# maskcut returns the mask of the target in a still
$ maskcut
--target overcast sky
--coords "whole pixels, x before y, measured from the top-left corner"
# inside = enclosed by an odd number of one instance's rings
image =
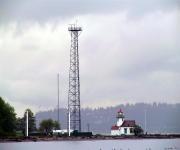
[[[21,118],[26,108],[30,108],[34,113],[55,108],[58,102],[57,97],[57,74],[59,74],[60,86],[60,107],[67,108],[68,102],[70,51],[71,38],[68,29],[68,24],[76,23],[84,28],[79,38],[80,85],[81,91],[81,107],[101,107],[114,106],[120,104],[144,102],[149,103],[157,102],[176,103],[180,103],[180,1],[172,0],[126,0],[122,1],[108,0],[81,0],[77,1],[53,0],[0,0],[0,96],[7,102],[14,107],[18,117],[19,115]]]

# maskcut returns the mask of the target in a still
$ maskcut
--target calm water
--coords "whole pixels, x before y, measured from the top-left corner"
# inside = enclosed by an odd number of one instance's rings
[[[57,142],[53,141],[47,142],[27,142],[7,143],[0,143],[0,150],[101,150],[122,150],[147,150],[169,150],[180,150],[180,139],[152,139],[150,140],[144,139],[142,140],[107,140],[87,141],[61,141]]]

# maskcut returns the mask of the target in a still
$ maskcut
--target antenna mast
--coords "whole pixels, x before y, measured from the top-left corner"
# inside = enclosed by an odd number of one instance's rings
[[[80,98],[80,90],[79,71],[79,63],[78,44],[78,37],[80,34],[82,30],[82,27],[78,27],[76,21],[76,24],[70,24],[68,28],[69,33],[70,31],[71,39],[70,57],[70,61],[69,80],[69,84],[68,103],[68,113],[70,113],[68,116],[67,120],[69,120],[68,123],[67,130],[68,128],[68,131],[70,126],[72,130],[79,130],[77,131],[81,132],[81,117]]]
[[[58,122],[60,125],[59,120],[59,74],[57,74],[57,78],[58,82],[57,85],[58,83]]]

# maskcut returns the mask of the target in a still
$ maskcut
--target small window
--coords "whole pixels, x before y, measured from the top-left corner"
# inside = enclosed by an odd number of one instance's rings
[[[124,128],[124,133],[127,133],[127,128]]]
[[[133,128],[130,128],[130,133],[133,133]]]

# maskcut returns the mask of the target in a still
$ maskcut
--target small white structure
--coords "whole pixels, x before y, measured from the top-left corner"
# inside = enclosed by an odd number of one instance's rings
[[[116,116],[117,120],[117,124],[116,125],[111,127],[111,135],[123,135],[121,134],[126,135],[134,135],[133,128],[135,124],[135,120],[124,120],[125,116],[123,113],[124,112],[120,109],[118,112],[118,115]]]
[[[66,129],[64,130],[53,130],[53,134],[57,134],[60,133],[61,134],[68,133],[68,130]],[[70,133],[74,131],[72,130],[70,130]]]
[[[26,112],[26,124],[27,130],[26,128],[27,133],[26,134],[28,138],[28,109]]]

